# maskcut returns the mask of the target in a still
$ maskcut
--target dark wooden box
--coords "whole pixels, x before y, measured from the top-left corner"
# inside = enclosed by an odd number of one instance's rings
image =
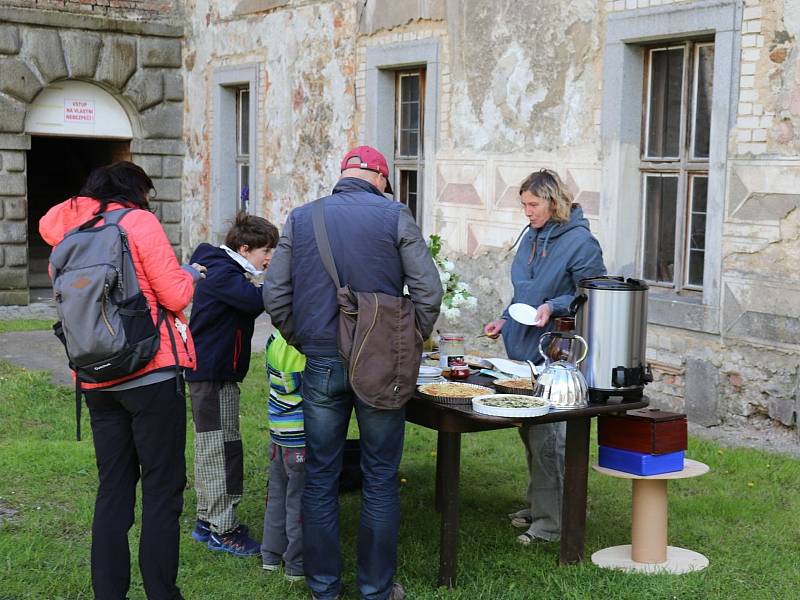
[[[662,454],[687,450],[687,415],[667,412],[656,409],[645,408],[629,411],[624,415],[616,415],[600,416],[598,420],[598,444],[604,446],[649,454]]]

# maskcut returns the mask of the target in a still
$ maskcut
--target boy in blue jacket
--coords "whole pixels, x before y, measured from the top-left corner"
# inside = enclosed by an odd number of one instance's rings
[[[206,243],[200,244],[193,254],[191,262],[202,260],[207,269],[206,276],[196,288],[189,325],[195,344],[197,359],[197,369],[186,374],[190,389],[195,430],[195,487],[197,498],[197,519],[192,538],[207,545],[208,549],[227,552],[236,556],[252,556],[260,554],[260,544],[249,537],[247,527],[239,522],[235,510],[243,495],[243,452],[239,426],[239,383],[244,379],[249,367],[254,320],[263,310],[261,291],[253,282],[266,269],[279,236],[277,228],[265,219],[239,212],[222,246],[216,247]]]

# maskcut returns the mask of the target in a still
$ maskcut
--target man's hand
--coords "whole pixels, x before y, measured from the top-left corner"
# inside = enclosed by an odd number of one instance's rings
[[[545,303],[537,308],[537,321],[533,326],[544,328],[548,323],[552,314],[552,308],[549,303]]]
[[[484,328],[484,332],[486,336],[492,339],[496,339],[500,334],[502,329],[506,322],[506,319],[501,318],[493,321],[488,324]]]

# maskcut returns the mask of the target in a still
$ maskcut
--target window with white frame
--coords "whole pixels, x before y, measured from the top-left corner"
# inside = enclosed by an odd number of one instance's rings
[[[678,290],[703,290],[708,193],[710,132],[714,60],[714,43],[709,41],[684,41],[675,43],[664,43],[645,49],[645,86],[640,169],[642,186],[643,212],[641,276],[653,284]]]
[[[249,87],[236,88],[236,144],[237,196],[238,201],[237,210],[249,211],[250,189],[249,185],[250,163],[250,96]]]
[[[420,67],[409,70],[396,71],[395,76],[395,127],[394,160],[397,199],[408,206],[413,216],[418,220],[421,213],[422,180],[420,165],[423,158],[424,109],[425,67]]]

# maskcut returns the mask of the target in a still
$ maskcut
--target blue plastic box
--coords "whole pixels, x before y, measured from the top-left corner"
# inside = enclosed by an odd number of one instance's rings
[[[658,455],[618,449],[605,446],[599,446],[599,466],[642,476],[654,475],[684,470],[684,451],[680,451]]]

